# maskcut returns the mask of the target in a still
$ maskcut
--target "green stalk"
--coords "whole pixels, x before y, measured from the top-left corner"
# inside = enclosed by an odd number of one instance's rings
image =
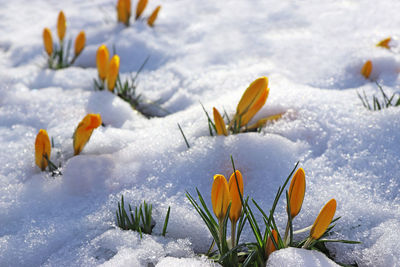
[[[224,219],[219,219],[219,223],[218,221],[219,227],[219,240],[222,248],[223,241],[222,243],[223,237],[223,223]],[[221,252],[222,254],[222,251]]]
[[[289,229],[290,229],[289,225],[289,221],[288,220],[286,227],[284,238],[284,241],[283,239],[285,247],[288,246]]]
[[[236,227],[236,220],[234,223],[232,220],[231,225],[231,239],[232,247],[233,249],[236,245],[235,241]]]

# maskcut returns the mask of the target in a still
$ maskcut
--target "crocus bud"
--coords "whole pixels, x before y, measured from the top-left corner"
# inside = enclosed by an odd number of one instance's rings
[[[48,165],[48,162],[45,157],[50,158],[51,152],[51,147],[49,138],[47,133],[45,129],[41,129],[37,135],[36,137],[35,144],[35,161],[37,166],[38,166],[43,172]]]
[[[129,21],[131,12],[131,1],[129,0],[119,0],[117,3],[117,9],[118,21],[123,23],[127,25],[129,25]]]
[[[367,79],[368,79],[371,73],[372,69],[373,66],[371,61],[369,59],[363,66],[361,70],[361,74]]]
[[[264,88],[261,92],[261,93],[258,97],[249,108],[242,116],[240,120],[240,126],[245,125],[247,125],[249,122],[254,116],[264,105],[268,97],[269,93],[269,88]]]
[[[136,18],[135,18],[136,20],[140,17],[144,10],[148,2],[148,0],[139,0],[138,4],[137,5],[136,14]]]
[[[91,136],[94,129],[100,126],[102,122],[101,117],[99,114],[87,114],[79,124],[75,130],[74,134],[73,135],[73,139],[74,155],[78,155],[83,149],[86,144],[89,140]]]
[[[391,37],[389,37],[387,38],[382,40],[378,43],[375,45],[378,47],[387,48],[385,49],[390,49],[390,45],[389,44],[391,40]]]
[[[252,82],[246,90],[242,96],[242,97],[238,104],[236,114],[237,116],[241,116],[246,112],[247,112],[254,102],[256,102],[264,91],[264,90],[268,88],[268,78],[266,77],[261,77]]]
[[[44,46],[45,50],[49,56],[51,56],[53,52],[53,44],[51,32],[49,28],[44,28],[43,35]]]
[[[213,110],[213,114],[215,126],[216,130],[218,135],[223,135],[227,136],[228,134],[225,123],[222,117],[216,108],[214,106]]]
[[[64,14],[61,10],[58,16],[57,27],[57,33],[60,40],[61,41],[63,41],[66,31],[66,19]]]
[[[304,198],[305,190],[306,186],[305,179],[305,173],[303,169],[299,168],[294,175],[291,181],[288,194],[289,196],[290,206],[290,210],[291,218],[293,219],[300,212]]]
[[[335,199],[331,199],[322,209],[319,214],[314,223],[310,231],[310,237],[315,240],[319,239],[325,232],[330,224],[334,216],[336,210],[336,206],[337,204]]]
[[[153,27],[154,25],[155,20],[157,19],[158,13],[161,8],[160,4],[159,6],[157,6],[148,19],[147,22],[150,27]]]
[[[276,244],[278,243],[278,239],[277,232],[275,229],[272,229],[271,233],[268,238],[266,243],[266,247],[265,248],[267,256],[268,256],[277,249],[274,244],[272,240],[271,235],[272,233],[272,236]]]
[[[106,78],[108,69],[109,53],[109,52],[106,46],[105,45],[101,45],[97,50],[96,61],[98,72],[99,77],[103,82]]]
[[[212,186],[211,197],[212,204],[214,213],[218,219],[220,221],[221,221],[225,218],[229,204],[231,201],[228,184],[224,176],[219,174],[218,174],[214,176],[214,181]]]
[[[128,21],[131,15],[131,0],[126,0],[123,2],[125,2],[124,6],[125,6],[127,17],[128,15]]]
[[[109,90],[112,91],[113,91],[115,86],[119,71],[120,59],[118,55],[114,55],[111,60],[109,65],[109,69],[107,75],[107,85]]]
[[[241,214],[242,208],[242,204],[240,196],[241,195],[243,198],[243,181],[242,174],[237,169],[236,172],[232,173],[232,174],[229,180],[229,191],[231,199],[231,206],[230,210],[229,217],[232,223],[236,223],[239,218]],[[239,189],[238,191],[238,186],[239,184]],[[240,189],[240,195],[239,192]]]
[[[118,0],[116,8],[117,10],[117,18],[118,22],[122,22],[124,21],[125,9],[124,4],[124,0]]]
[[[75,51],[75,56],[77,56],[81,53],[85,46],[86,37],[85,36],[85,32],[83,31],[81,31],[76,38],[75,43],[74,49]]]

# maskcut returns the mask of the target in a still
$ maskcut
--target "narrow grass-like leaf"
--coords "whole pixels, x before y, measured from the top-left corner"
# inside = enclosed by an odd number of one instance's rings
[[[169,219],[170,211],[170,207],[169,205],[168,209],[165,219],[163,228],[162,232],[162,236],[165,236],[168,223]]]
[[[190,146],[184,133],[179,123],[177,124],[181,133],[183,137],[185,142],[188,149],[190,148]]]
[[[209,128],[210,136],[213,136],[213,131],[212,131],[213,129],[215,133],[216,131],[216,127],[212,120],[211,119],[203,104],[200,101],[200,106],[201,104],[202,108],[206,115],[208,120],[208,124]]]

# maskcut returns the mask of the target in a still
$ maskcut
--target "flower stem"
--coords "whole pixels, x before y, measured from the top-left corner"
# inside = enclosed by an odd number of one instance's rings
[[[231,225],[231,239],[232,247],[233,249],[236,245],[235,241],[236,227],[236,220],[234,223],[232,220]]]
[[[289,242],[289,231],[290,229],[289,222],[288,220],[286,227],[284,238],[284,243],[285,247],[287,247]]]
[[[223,245],[222,241],[223,231],[223,219],[219,220],[219,238],[221,249],[222,247],[222,243]]]

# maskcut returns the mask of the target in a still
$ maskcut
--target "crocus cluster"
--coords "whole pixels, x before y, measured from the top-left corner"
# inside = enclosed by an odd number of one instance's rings
[[[373,67],[372,61],[371,60],[367,60],[362,67],[360,72],[366,79],[370,79],[370,77]],[[393,46],[393,41],[392,37],[388,37],[380,41],[375,45],[378,47],[383,48],[388,50],[392,50]]]
[[[129,0],[118,0],[116,8],[117,10],[117,20],[127,26],[129,26],[131,14],[131,1]],[[135,19],[136,20],[140,19],[147,5],[148,1],[149,0],[140,0],[137,4],[136,10]],[[151,27],[153,27],[159,11],[161,8],[161,6],[157,6],[155,9],[147,19],[147,24]]]
[[[293,232],[293,220],[300,213],[305,195],[306,185],[305,173],[302,167],[296,170],[297,164],[278,191],[268,216],[252,198],[253,202],[262,215],[265,226],[260,226],[248,201],[249,197],[243,198],[243,178],[241,172],[235,169],[232,158],[233,172],[228,182],[222,174],[215,174],[211,190],[211,201],[214,214],[217,220],[214,219],[199,191],[197,191],[201,205],[199,205],[189,193],[186,194],[189,200],[201,217],[209,230],[219,251],[208,254],[215,260],[223,266],[241,266],[241,264],[251,266],[264,266],[272,252],[289,246],[308,249],[315,249],[318,242],[328,242],[322,238],[333,228],[331,224],[336,210],[336,200],[332,199],[323,207],[312,226],[310,226]],[[291,177],[290,185],[286,193],[288,220],[284,237],[280,234],[274,216],[275,208]],[[247,221],[250,226],[255,238],[255,242],[239,244],[239,237]],[[293,241],[293,235],[304,232],[310,230],[309,236],[302,241]],[[228,217],[231,223],[231,236],[230,241],[226,239]],[[348,243],[358,243],[354,241],[341,240],[327,240]],[[241,251],[242,247],[248,248]],[[264,228],[264,234],[260,231]]]
[[[43,33],[43,37],[44,47],[46,52],[48,56],[48,66],[53,69],[58,69],[67,67],[73,64],[83,50],[85,46],[86,37],[84,31],[81,31],[77,36],[75,40],[74,47],[74,55],[70,60],[69,54],[70,46],[70,42],[66,45],[65,37],[66,33],[67,24],[66,23],[66,18],[63,11],[60,11],[57,22],[57,33],[59,41],[59,44],[54,44],[51,32],[49,28],[44,28]]]
[[[227,126],[219,111],[214,106],[213,111],[213,115],[214,121],[213,125],[217,134],[226,136],[230,133],[234,134],[242,132],[254,131],[266,125],[267,123],[281,118],[282,114],[278,114],[266,117],[259,120],[253,124],[247,125],[264,105],[265,104],[269,94],[268,81],[268,77],[261,77],[251,83],[244,93],[237,106],[235,116],[230,120]]]
[[[243,181],[242,174],[237,169],[230,177],[229,184],[224,176],[220,174],[215,175],[212,187],[211,196],[212,205],[214,213],[218,220],[219,226],[219,237],[222,239],[223,226],[223,222],[228,210],[230,204],[229,217],[231,224],[231,243],[233,248],[236,244],[235,242],[236,230],[236,225],[238,220],[241,215],[242,211],[242,204],[241,200],[243,195]],[[220,240],[221,244],[223,240]]]
[[[89,140],[92,134],[93,130],[100,126],[102,122],[100,114],[87,114],[78,125],[75,130],[73,136],[73,143],[74,155],[78,155],[83,149],[86,144]],[[44,172],[48,166],[53,166],[53,169],[57,167],[50,161],[51,151],[51,146],[49,137],[46,130],[41,129],[36,137],[35,144],[35,162],[38,167]]]
[[[288,221],[287,225],[284,239],[284,243],[285,247],[289,245],[288,236],[289,231],[289,227],[292,223],[293,219],[298,215],[301,209],[304,198],[306,186],[305,173],[303,169],[299,168],[293,176],[289,187],[287,209],[288,217]],[[324,207],[320,212],[318,216],[314,222],[310,231],[309,237],[303,246],[303,248],[307,248],[315,241],[321,238],[321,237],[326,231],[331,223],[336,210],[336,199],[331,199]]]
[[[99,82],[95,81],[95,85],[97,89],[102,90],[106,87],[109,91],[113,92],[116,85],[117,78],[119,73],[120,59],[118,55],[113,55],[111,59],[110,58],[109,51],[107,47],[103,44],[98,48],[96,56],[96,62],[98,73]]]

